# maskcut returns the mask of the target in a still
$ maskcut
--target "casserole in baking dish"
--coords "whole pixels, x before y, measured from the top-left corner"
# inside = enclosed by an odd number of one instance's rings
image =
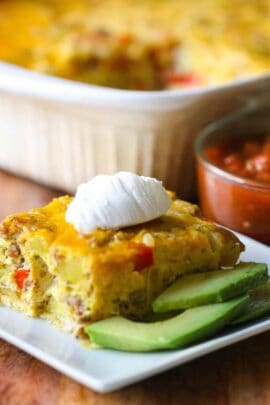
[[[70,0],[63,2],[55,0],[1,0],[0,5],[0,60],[11,62],[41,72],[84,82],[100,85],[127,89],[152,90],[177,87],[213,85],[239,78],[254,76],[270,70],[270,40],[269,21],[270,5],[267,0],[260,0],[249,2],[229,0],[225,2],[221,0],[191,0],[187,2],[183,0],[159,0],[137,1],[135,6],[133,0]]]

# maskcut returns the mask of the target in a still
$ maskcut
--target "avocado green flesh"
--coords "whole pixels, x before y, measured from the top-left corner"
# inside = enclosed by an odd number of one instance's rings
[[[255,319],[263,316],[270,312],[270,301],[265,301],[261,300],[263,301],[252,302],[248,303],[247,307],[245,311],[239,318],[235,319],[232,323],[234,325],[242,323],[245,323]]]
[[[152,307],[154,312],[166,312],[178,309],[185,309],[206,304],[223,302],[244,294],[250,290],[266,282],[268,278],[267,269],[267,265],[263,264],[247,263],[241,263],[229,269],[215,271],[204,273],[199,273],[185,276],[179,279],[154,300]]]
[[[174,317],[164,321],[149,323],[144,323],[134,322],[118,316],[106,319],[92,324],[84,329],[93,342],[103,347],[126,351],[143,352],[149,351],[170,349],[183,347],[211,336],[220,330],[243,312],[248,300],[247,295],[224,303],[208,305],[190,309]]]
[[[233,320],[232,324],[238,324],[248,322],[255,319],[263,316],[270,313],[270,282],[267,283],[260,287],[250,292],[250,296],[249,301],[242,315],[234,320]]]

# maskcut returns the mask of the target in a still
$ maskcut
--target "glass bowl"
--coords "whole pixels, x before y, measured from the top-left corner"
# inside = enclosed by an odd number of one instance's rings
[[[245,136],[258,136],[270,134],[270,99],[268,98],[251,102],[241,109],[218,121],[212,123],[203,129],[197,138],[195,145],[199,194],[200,203],[203,216],[232,229],[240,232],[269,245],[270,245],[270,183],[259,182],[232,174],[218,167],[206,157],[205,150],[207,146],[218,144],[229,137],[233,141]]]

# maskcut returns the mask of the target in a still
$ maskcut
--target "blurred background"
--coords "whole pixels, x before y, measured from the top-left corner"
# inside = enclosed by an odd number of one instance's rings
[[[166,187],[176,191],[181,198],[197,201],[200,194],[204,215],[219,222],[269,243],[270,219],[269,181],[270,165],[269,148],[265,139],[269,128],[267,117],[270,111],[268,100],[270,85],[270,0],[243,1],[239,0],[146,0],[65,0],[0,0],[0,167],[5,171],[49,187],[29,185],[27,181],[2,173],[1,183],[9,197],[3,206],[2,216],[14,210],[27,209],[45,202],[59,191],[73,193],[80,182],[88,180],[99,173],[114,173],[120,170],[126,170],[162,179]],[[207,167],[205,178],[196,183],[194,142],[210,123],[223,128],[223,137],[229,136],[229,145],[237,145],[227,153],[238,159],[238,165],[224,166],[225,156],[212,160],[201,149],[196,158]],[[222,171],[213,170],[219,179],[224,171],[239,177],[235,181],[250,190],[250,181],[255,181],[256,197],[245,195],[238,199],[238,192],[231,188],[218,202],[212,200],[224,187],[218,186],[209,173],[209,162]],[[234,141],[239,133],[243,137],[262,135],[256,149],[243,153],[239,142]],[[256,200],[256,207],[261,206],[259,218],[254,216],[254,203],[247,213],[233,211],[246,198]],[[252,113],[252,132],[246,124],[248,115]],[[229,210],[228,218],[220,208],[221,201]],[[230,126],[225,124],[232,113],[235,118]],[[239,162],[253,168],[243,172]],[[250,162],[256,156],[256,162]]]

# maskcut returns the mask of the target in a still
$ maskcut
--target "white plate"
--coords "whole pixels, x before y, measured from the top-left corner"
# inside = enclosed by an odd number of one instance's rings
[[[270,329],[270,316],[245,327],[231,329],[214,338],[186,349],[153,353],[129,353],[98,349],[94,350],[82,347],[78,341],[71,336],[58,331],[42,320],[29,318],[17,312],[1,307],[0,312],[0,337],[81,383],[99,392],[106,392],[114,390],[187,362],[216,350]],[[246,252],[241,256],[242,260],[250,261],[265,262],[270,266],[270,248],[251,239],[241,235],[240,238],[246,246]]]

